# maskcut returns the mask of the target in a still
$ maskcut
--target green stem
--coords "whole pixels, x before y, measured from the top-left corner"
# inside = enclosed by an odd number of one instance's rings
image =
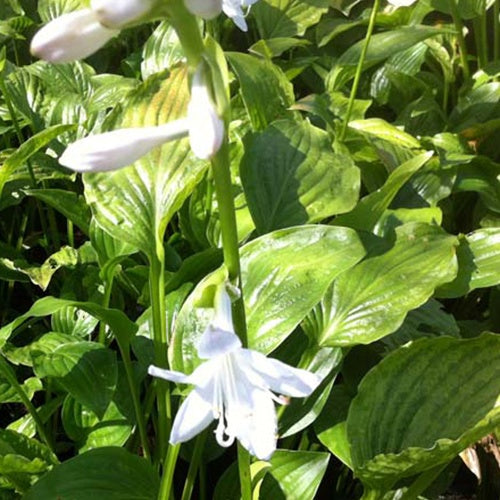
[[[240,271],[239,248],[233,192],[230,170],[230,163],[228,151],[228,146],[225,141],[220,149],[212,159],[212,170],[218,206],[222,237],[224,262],[227,269],[229,278],[233,283],[236,282],[241,291],[240,280]],[[245,348],[247,344],[246,326],[244,305],[242,295],[240,298],[233,303],[233,319],[235,330],[239,336]]]
[[[241,492],[241,496],[242,500],[252,500],[252,490],[250,468],[250,456],[248,451],[238,442],[237,449],[238,447],[238,464],[240,483]]]
[[[35,408],[22,387],[19,383],[12,369],[2,355],[0,355],[0,372],[13,388],[16,392],[33,419],[39,435],[52,452],[54,451],[51,443],[47,435],[42,421]]]
[[[204,45],[196,17],[191,14],[184,5],[184,0],[172,0],[168,6],[170,21],[176,32],[188,62],[191,67],[196,67],[200,61],[204,51]]]
[[[384,496],[383,492],[365,487],[361,500],[381,500]]]
[[[69,246],[70,245],[73,249],[75,245],[74,234],[74,229],[73,222],[69,219],[67,219],[67,238]]]
[[[120,351],[126,374],[127,380],[132,398],[135,414],[137,425],[139,430],[140,438],[144,456],[147,460],[151,459],[145,421],[137,389],[134,378],[133,369],[130,356],[130,345],[123,346],[118,342]]]
[[[357,66],[348,104],[348,108],[344,120],[340,136],[340,142],[344,141],[347,131],[348,123],[349,123],[361,77],[364,63],[375,24],[376,18],[380,3],[380,0],[375,0],[373,6],[370,17],[365,39]]]
[[[464,28],[462,20],[459,13],[457,4],[455,0],[449,0],[449,4],[452,17],[457,33],[457,40],[459,47],[459,53],[462,67],[463,75],[465,80],[469,80],[470,76],[470,69],[468,61],[468,55],[465,40],[463,33]]]
[[[158,244],[157,255],[150,257],[150,272],[149,276],[150,292],[150,297],[152,313],[152,324],[154,347],[155,365],[162,368],[168,368],[167,351],[168,341],[167,337],[165,303],[165,284],[164,280],[165,268],[163,247]],[[170,404],[170,399],[168,382],[161,379],[156,379],[156,392],[158,415],[158,456],[161,462],[164,459],[171,425]]]
[[[114,274],[114,270],[110,270],[107,274],[108,274],[105,281],[105,287],[103,300],[101,305],[105,308],[108,308],[110,303],[112,288],[113,288]],[[101,322],[99,327],[98,340],[100,344],[105,345],[106,343],[106,324],[103,322]]]
[[[207,435],[207,431],[204,431],[196,438],[195,445],[191,459],[186,480],[183,491],[182,495],[181,500],[190,500],[193,492],[196,477],[200,464]]]
[[[500,0],[496,0],[494,4],[493,11],[493,26],[494,38],[493,51],[493,55],[494,61],[498,59],[500,55]]]
[[[170,445],[168,448],[167,456],[166,456],[162,478],[159,492],[158,496],[158,500],[169,500],[173,484],[174,472],[177,459],[180,448],[180,443],[175,445]]]

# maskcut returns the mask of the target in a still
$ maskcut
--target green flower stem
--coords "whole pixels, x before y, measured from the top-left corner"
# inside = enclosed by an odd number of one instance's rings
[[[0,355],[0,372],[5,379],[6,379],[16,392],[33,419],[38,433],[40,437],[53,453],[54,452],[52,444],[45,431],[43,423],[36,409],[33,405],[22,387],[17,380],[16,376],[12,369],[2,355]]]
[[[168,6],[169,20],[176,32],[188,62],[191,67],[196,67],[201,60],[204,50],[204,45],[196,17],[191,14],[186,8],[183,0],[172,0]]]
[[[224,262],[228,271],[229,278],[232,282],[236,282],[241,290],[240,281],[240,271],[239,248],[233,192],[231,179],[229,155],[227,142],[225,140],[217,154],[212,159],[212,169],[218,205],[223,247]],[[248,346],[246,331],[246,325],[243,299],[241,295],[240,298],[233,303],[233,320],[236,333],[238,334],[244,347]]]
[[[109,307],[114,278],[114,268],[111,272],[107,273],[109,275],[106,276],[104,285],[105,287],[103,300],[101,305],[105,308]],[[101,322],[99,327],[98,340],[102,345],[106,345],[106,324],[103,322]]]
[[[238,452],[238,466],[240,482],[241,494],[242,500],[252,500],[252,490],[250,468],[250,455],[248,451],[238,442],[237,446]]]
[[[167,355],[167,348],[168,344],[166,322],[165,299],[165,284],[164,280],[165,268],[163,247],[158,246],[157,255],[150,257],[150,270],[149,275],[150,293],[150,297],[152,313],[152,326],[154,347],[155,365],[162,368],[167,368],[168,364]],[[167,382],[159,378],[156,382],[156,391],[158,415],[158,436],[157,440],[159,460],[163,460],[166,455],[166,447],[171,425],[170,398],[169,386]]]
[[[169,500],[173,484],[174,472],[176,463],[180,448],[180,443],[175,445],[170,445],[168,448],[167,455],[165,461],[162,479],[158,496],[158,500]]]
[[[135,414],[137,424],[144,456],[147,460],[151,460],[151,455],[147,435],[145,421],[134,377],[132,364],[130,356],[130,345],[123,346],[118,342],[120,351],[126,374],[127,380],[132,398]]]
[[[193,492],[196,476],[200,467],[200,464],[207,435],[206,430],[196,437],[195,445],[191,459],[186,480],[183,491],[182,495],[181,500],[190,500]]]
[[[486,32],[487,28],[486,21],[486,10],[481,15],[473,19],[474,34],[476,49],[478,64],[478,68],[483,68],[487,64],[488,60],[488,55],[487,36]]]
[[[348,108],[344,120],[340,136],[340,142],[344,141],[347,132],[347,128],[349,123],[360,81],[364,63],[375,24],[377,12],[378,12],[380,4],[380,0],[375,0],[373,6],[370,17],[365,39],[357,66],[348,104]]]
[[[468,55],[465,40],[463,33],[464,26],[458,10],[457,0],[449,0],[449,5],[452,17],[457,33],[457,40],[459,47],[460,57],[464,79],[467,80],[470,78],[470,69],[468,61]]]

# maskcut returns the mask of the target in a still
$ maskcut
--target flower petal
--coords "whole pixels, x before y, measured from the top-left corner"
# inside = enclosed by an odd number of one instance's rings
[[[321,378],[315,374],[308,371],[292,367],[276,359],[268,358],[259,352],[247,349],[242,349],[236,354],[242,358],[241,366],[245,367],[246,371],[251,370],[261,378],[270,389],[277,393],[287,395],[294,397],[305,397],[311,394],[321,382]]]
[[[222,9],[222,0],[184,0],[187,9],[192,13],[201,17],[205,19],[211,19],[219,15]]]
[[[209,324],[201,337],[197,347],[198,355],[201,359],[209,359],[218,356],[231,353],[237,349],[241,348],[241,342],[237,335],[232,331],[226,331]]]
[[[245,20],[243,12],[240,5],[240,0],[223,0],[223,10],[226,16],[230,17],[233,21],[241,30],[246,32],[248,29],[247,24]]]
[[[112,28],[121,28],[128,24],[137,20],[150,11],[153,5],[153,0],[91,0],[91,5],[92,9],[96,14],[100,22],[105,26]]]
[[[127,128],[90,136],[70,144],[59,159],[60,164],[78,172],[97,172],[114,170],[132,164],[151,150],[164,143],[187,135],[188,129],[188,123],[184,118],[157,127]]]
[[[253,455],[262,460],[268,460],[276,449],[277,429],[277,419],[274,404],[269,394],[265,391],[254,387],[250,392],[249,410],[246,414],[240,415],[239,424],[236,430],[236,436],[242,445]],[[234,426],[234,417],[231,423]],[[238,410],[242,411],[243,407]]]
[[[208,386],[202,389],[196,388],[191,392],[182,404],[178,411],[174,421],[170,438],[170,442],[174,444],[187,441],[207,427],[214,418],[212,404],[213,383],[209,383]]]
[[[186,384],[191,382],[190,376],[180,372],[170,370],[162,369],[151,364],[148,368],[148,374],[155,377],[161,378],[165,380],[173,382]]]
[[[94,12],[90,9],[83,9],[62,15],[52,20],[37,32],[31,42],[31,53],[35,56],[53,63],[65,63],[85,58],[94,53],[119,32],[108,29],[100,24]]]

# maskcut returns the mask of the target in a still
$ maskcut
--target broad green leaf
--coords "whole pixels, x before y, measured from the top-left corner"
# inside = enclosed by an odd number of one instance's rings
[[[67,306],[69,307],[64,307],[52,314],[51,321],[51,326],[53,331],[62,333],[76,337],[83,340],[89,340],[98,322],[98,320],[90,314],[75,307]]]
[[[89,7],[87,0],[39,0],[38,5],[38,12],[42,21],[46,23],[51,20],[64,14],[76,10],[78,10]]]
[[[357,233],[351,229],[318,225],[313,225],[275,231],[256,239],[241,248],[242,287],[247,319],[249,347],[267,354],[273,350],[286,339],[324,294],[328,286],[337,275],[351,267],[363,257],[365,251]],[[190,373],[197,363],[196,343],[212,316],[211,302],[201,307],[203,298],[212,287],[225,279],[224,272],[222,267],[200,282],[184,304],[178,316],[173,338],[171,356],[174,369]]]
[[[316,24],[324,13],[327,11],[330,4],[329,0],[260,0],[252,9],[252,13],[256,21],[258,30],[260,37],[264,39],[280,37],[291,37],[304,34],[307,28]]]
[[[169,68],[183,60],[184,54],[176,33],[172,26],[165,22],[161,22],[144,45],[142,53],[143,59],[141,66],[142,79],[146,79],[152,75],[165,69]]]
[[[488,0],[454,0],[457,4],[457,11],[462,19],[471,19],[478,16],[483,14],[487,8],[486,4]],[[449,2],[448,0],[428,0],[431,6],[437,10],[443,12],[447,14],[451,14]],[[491,0],[488,2],[491,3]]]
[[[250,53],[263,56],[270,59],[281,55],[288,50],[292,49],[292,48],[308,46],[310,44],[307,40],[303,40],[294,38],[283,38],[274,38],[266,40],[260,40],[254,44],[248,49]]]
[[[76,307],[85,311],[107,324],[112,330],[122,348],[127,347],[137,330],[137,325],[133,322],[121,311],[103,307],[91,302],[82,302],[60,299],[53,297],[45,297],[35,302],[28,311],[0,329],[0,349],[9,338],[14,330],[31,317],[43,317],[54,313],[65,307],[71,306]]]
[[[59,463],[57,458],[50,450],[47,446],[34,439],[10,430],[0,429],[0,455],[4,456],[8,454],[13,454],[20,455],[30,460],[36,458],[40,459],[48,464],[55,464]]]
[[[24,191],[27,195],[32,196],[44,202],[58,211],[80,228],[85,234],[89,234],[90,210],[82,197],[71,191],[60,189],[32,189]]]
[[[302,451],[277,450],[270,459],[271,466],[268,472],[279,485],[275,485],[265,477],[261,487],[260,498],[289,499],[313,500],[314,499],[320,483],[326,471],[329,459],[329,453]]]
[[[48,333],[31,346],[31,352],[35,374],[40,378],[49,377],[55,378],[65,390],[69,392],[77,401],[93,410],[101,419],[113,396],[117,381],[117,362],[115,352],[95,342],[81,341],[73,338],[70,342],[57,343],[49,351],[44,344],[44,337],[52,335]]]
[[[342,215],[336,218],[334,222],[337,225],[343,225],[360,230],[372,231],[376,224],[401,188],[410,178],[414,173],[428,161],[432,154],[428,152],[417,156],[409,160],[392,172],[382,187],[362,198],[353,210],[347,214]]]
[[[285,120],[275,122],[263,132],[254,134],[247,142],[240,169],[241,178],[252,217],[259,233],[263,234],[276,229],[318,221],[335,214],[346,212],[354,207],[358,197],[360,180],[359,171],[349,156],[334,153],[331,146],[331,141],[327,133],[305,121],[299,123]]]
[[[21,403],[22,401],[20,398],[18,393],[8,380],[0,376],[0,403]],[[34,377],[30,377],[24,381],[24,382],[21,386],[26,396],[31,400],[35,392],[43,389],[42,384],[39,378]]]
[[[323,346],[343,346],[370,343],[394,331],[400,326],[408,312],[427,301],[433,293],[436,287],[451,280],[456,276],[457,266],[455,252],[456,238],[443,232],[440,228],[421,224],[409,224],[396,228],[396,242],[390,250],[361,262],[348,272],[339,276],[322,301],[321,305],[324,327],[318,339],[319,344]]]
[[[157,148],[139,160],[134,165],[111,172],[88,174],[84,174],[85,194],[95,219],[102,228],[116,239],[124,241],[141,250],[151,257],[162,251],[163,235],[167,224],[172,216],[180,207],[201,177],[207,166],[206,162],[196,160],[190,152],[187,138],[171,142]],[[150,78],[141,86],[129,95],[126,107],[120,120],[120,127],[138,127],[159,125],[182,117],[185,113],[188,97],[186,75],[186,69],[180,66],[167,73],[157,74]]]
[[[370,118],[363,120],[357,120],[349,122],[349,127],[350,127],[369,136],[373,136],[401,147],[412,148],[421,148],[419,141],[409,134],[380,118]]]
[[[56,467],[37,482],[26,494],[23,498],[27,500],[36,500],[54,498],[70,498],[74,500],[86,500],[90,498],[116,500],[156,500],[159,487],[159,478],[150,464],[144,459],[134,455],[122,448],[114,447],[105,447],[90,451],[71,459]]]
[[[61,134],[70,130],[73,130],[77,127],[74,125],[56,125],[46,129],[33,136],[23,143],[5,162],[0,169],[0,195],[6,182],[11,174],[31,157],[35,153],[44,147]]]
[[[494,286],[500,284],[500,229],[494,228],[480,229],[460,238],[460,245],[457,250],[458,266],[458,273],[456,278],[451,282],[444,285],[437,290],[437,294],[441,297],[451,298],[464,295],[473,290],[479,288],[484,288]]]
[[[499,392],[500,368],[500,337],[495,334],[485,334],[479,337],[465,340],[446,337],[420,340],[394,351],[365,376],[359,387],[358,394],[351,405],[347,421],[347,434],[350,443],[355,473],[367,485],[387,490],[399,479],[416,474],[452,460],[459,452],[494,429],[500,422]]]
[[[271,122],[284,115],[286,110],[294,103],[293,87],[280,68],[267,59],[260,59],[246,54],[230,52],[225,54],[239,80],[242,97],[254,130],[264,130]]]

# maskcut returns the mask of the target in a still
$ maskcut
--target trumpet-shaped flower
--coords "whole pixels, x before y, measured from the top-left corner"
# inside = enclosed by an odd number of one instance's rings
[[[273,401],[280,403],[287,402],[284,398],[276,396],[273,392],[294,397],[305,397],[311,394],[320,382],[319,377],[305,370],[297,369],[277,360],[268,358],[259,352],[242,348],[241,342],[234,332],[232,323],[230,298],[223,286],[217,294],[214,318],[202,336],[198,348],[199,357],[207,360],[189,375],[174,371],[161,369],[154,366],[149,367],[149,374],[174,382],[195,385],[193,389],[182,404],[175,418],[170,438],[172,444],[187,441],[207,427],[213,419],[218,419],[218,424],[215,431],[216,440],[221,446],[228,447],[237,439],[252,454],[260,459],[267,460],[276,449],[277,419]]]
[[[92,172],[109,171],[130,165],[156,147],[164,143],[188,135],[188,123],[186,119],[181,119],[157,127],[127,128],[90,136],[70,144],[59,159],[59,163],[77,172]]]
[[[210,19],[218,15],[222,11],[235,22],[234,23],[243,31],[247,31],[248,28],[244,17],[243,7],[249,7],[258,0],[184,0],[187,8],[194,14],[206,19]]]
[[[191,148],[194,154],[201,159],[209,159],[218,151],[224,138],[224,122],[219,116],[210,95],[209,90],[204,80],[201,67],[194,73],[191,89],[191,98],[188,107],[189,133]]]
[[[139,19],[151,10],[155,2],[154,0],[91,0],[91,7],[101,23],[105,26],[112,28],[121,28],[134,21]]]
[[[31,53],[37,57],[53,63],[64,63],[87,57],[96,51],[119,32],[106,28],[100,23],[94,11],[89,8],[65,14],[52,20],[36,33],[31,43]]]

